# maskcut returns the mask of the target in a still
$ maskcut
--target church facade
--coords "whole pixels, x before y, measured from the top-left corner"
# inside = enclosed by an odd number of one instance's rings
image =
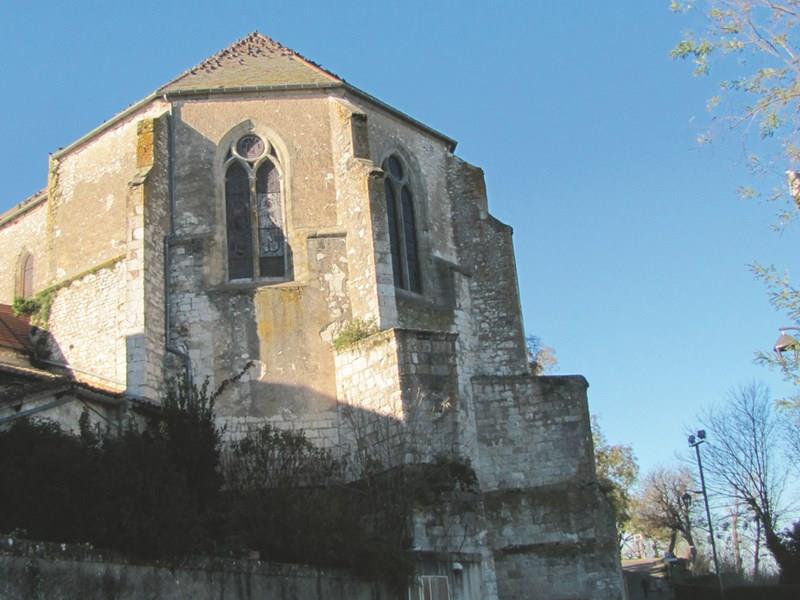
[[[489,214],[482,171],[455,156],[455,141],[391,107],[267,37],[254,33],[206,60],[51,157],[47,188],[0,217],[0,305],[25,297],[38,302],[33,321],[48,333],[17,344],[16,355],[39,355],[36,369],[0,359],[0,375],[19,400],[13,411],[25,413],[25,378],[70,380],[72,393],[107,397],[106,406],[156,404],[167,380],[187,373],[213,387],[235,377],[217,401],[216,410],[233,436],[265,422],[304,430],[313,442],[334,449],[351,444],[356,420],[373,436],[383,423],[413,427],[401,459],[429,460],[444,454],[469,458],[481,488],[481,528],[459,537],[418,519],[413,548],[434,557],[429,575],[447,578],[450,598],[622,598],[622,586],[613,522],[596,486],[585,382],[582,377],[534,377],[528,366],[510,228]],[[41,409],[46,415],[45,385],[37,380]]]

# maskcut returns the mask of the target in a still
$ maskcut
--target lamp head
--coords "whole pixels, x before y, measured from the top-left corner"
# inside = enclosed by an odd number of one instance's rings
[[[694,435],[690,435],[688,438],[688,443],[693,446],[695,444],[696,440],[695,436]]]
[[[706,436],[706,434],[705,430],[698,430],[697,434],[697,438],[700,440],[705,440]]]
[[[782,353],[791,350],[797,351],[800,347],[800,342],[794,337],[786,333],[785,330],[781,329],[779,337],[776,341],[773,348],[780,361],[782,358]]]

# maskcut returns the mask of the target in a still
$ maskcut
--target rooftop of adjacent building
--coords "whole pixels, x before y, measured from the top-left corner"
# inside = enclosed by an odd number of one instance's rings
[[[0,303],[0,352],[0,367],[0,385],[13,385],[20,388],[47,389],[67,386],[72,389],[78,387],[88,392],[105,395],[111,398],[121,398],[122,394],[118,390],[95,383],[87,383],[74,378],[69,365],[63,365],[37,355],[37,350],[32,333],[47,334],[31,324],[28,316],[16,314],[12,306]]]
[[[28,317],[15,314],[12,306],[0,303],[0,427],[20,418],[39,416],[66,403],[76,401],[92,404],[116,407],[128,402],[139,413],[146,414],[158,412],[158,406],[97,382],[89,382],[76,378],[69,365],[64,365],[37,356],[36,344],[31,336],[31,331],[39,331],[32,326]]]
[[[30,353],[33,351],[33,345],[29,334],[31,327],[30,322],[28,317],[23,315],[17,315],[11,306],[4,304],[0,304],[0,347],[8,348],[19,352]]]

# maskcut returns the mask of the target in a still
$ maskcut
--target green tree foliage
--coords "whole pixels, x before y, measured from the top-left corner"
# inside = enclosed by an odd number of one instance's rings
[[[734,128],[743,135],[748,153],[748,165],[753,173],[766,178],[764,192],[745,185],[740,190],[743,196],[757,196],[780,203],[778,226],[784,226],[800,212],[800,150],[797,133],[800,128],[800,0],[691,0],[670,2],[672,9],[687,16],[702,16],[701,27],[686,33],[672,51],[673,58],[693,61],[695,75],[712,76],[723,73],[719,80],[719,94],[708,100],[712,129],[720,124]],[[786,315],[792,324],[800,324],[800,293],[787,276],[774,267],[754,264],[752,269],[756,277],[766,285],[771,304]],[[800,396],[783,401],[788,425],[785,434],[794,452],[795,464],[800,464]],[[797,351],[781,358],[771,353],[760,352],[756,361],[781,369],[788,380],[800,385],[800,362]],[[713,133],[701,136],[707,140],[714,137]]]
[[[597,478],[601,490],[610,503],[615,519],[619,545],[624,541],[624,534],[633,515],[633,487],[637,479],[639,469],[632,448],[626,445],[614,444],[609,444],[599,427],[597,420],[593,416],[592,421],[592,433],[595,452],[595,458]]]
[[[800,200],[800,188],[792,173],[787,187],[785,177],[786,170],[794,172],[800,163],[800,150],[796,143],[796,132],[800,123],[800,28],[800,0],[690,0],[670,2],[674,11],[696,16],[701,10],[703,26],[698,30],[687,32],[672,50],[673,58],[693,61],[695,75],[712,76],[716,73],[725,74],[719,80],[719,93],[708,100],[712,130],[700,138],[705,141],[716,137],[713,129],[721,125],[739,130],[747,141],[749,166],[754,172],[771,178],[768,193],[762,193],[748,186],[739,189],[743,196],[760,196],[773,200],[782,200],[779,223],[786,223],[797,211],[795,202]]]

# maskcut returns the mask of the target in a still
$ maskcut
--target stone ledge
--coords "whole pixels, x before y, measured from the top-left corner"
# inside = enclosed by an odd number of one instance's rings
[[[579,374],[571,375],[548,375],[536,376],[529,374],[517,374],[515,375],[476,375],[471,378],[471,382],[475,384],[514,383],[537,383],[553,386],[551,385],[570,383],[580,383],[588,388],[589,384],[585,377]]]
[[[558,556],[571,557],[577,554],[585,554],[597,551],[598,545],[595,539],[575,542],[547,542],[519,545],[512,545],[495,549],[495,553],[507,556],[512,555],[518,555],[533,554],[541,556],[554,557]]]

